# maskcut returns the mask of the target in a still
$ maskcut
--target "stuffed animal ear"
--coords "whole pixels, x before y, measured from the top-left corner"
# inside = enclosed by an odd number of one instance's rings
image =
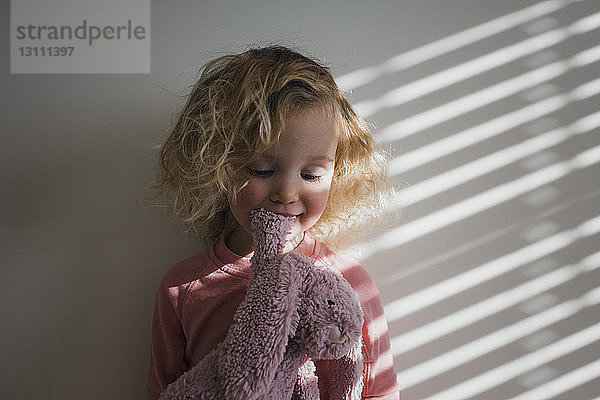
[[[252,278],[248,285],[246,296],[236,311],[233,322],[222,345],[223,352],[218,361],[219,374],[225,388],[225,399],[243,400],[261,398],[269,389],[276,372],[284,357],[289,338],[294,336],[300,318],[298,309],[301,301],[300,293],[302,282],[301,274],[296,258],[279,254],[283,246],[275,248],[271,245],[261,242],[269,240],[269,232],[275,232],[275,240],[283,236],[284,241],[287,230],[286,221],[276,214],[271,213],[264,218],[252,218],[255,229],[255,254],[252,260]]]
[[[348,354],[338,359],[332,359],[329,363],[329,379],[328,383],[329,391],[330,400],[348,400],[361,399],[361,395],[363,387],[363,367],[362,344],[362,338],[360,338]]]
[[[218,361],[219,374],[223,379],[225,390],[225,399],[237,400],[256,399],[268,391],[278,368],[284,357],[289,338],[294,336],[300,318],[299,313],[301,279],[295,275],[295,269],[286,264],[287,259],[280,260],[282,265],[276,274],[265,274],[255,275],[248,286],[247,295],[236,311],[233,322],[223,343],[223,353]],[[272,273],[271,265],[264,268]]]

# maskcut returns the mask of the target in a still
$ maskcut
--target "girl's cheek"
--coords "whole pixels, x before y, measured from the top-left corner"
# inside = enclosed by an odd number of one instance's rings
[[[264,191],[259,187],[261,186],[251,181],[247,186],[243,188],[238,197],[238,203],[240,206],[251,207],[262,200]]]
[[[329,194],[329,189],[330,189],[329,185],[324,185],[313,192],[309,198],[308,201],[312,207],[321,212],[325,207]]]

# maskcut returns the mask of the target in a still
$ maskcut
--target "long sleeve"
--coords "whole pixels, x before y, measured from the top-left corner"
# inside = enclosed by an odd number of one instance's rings
[[[222,241],[216,245],[177,263],[166,271],[160,282],[155,299],[151,330],[151,342],[147,384],[147,400],[156,400],[164,389],[185,372],[198,363],[223,340],[231,323],[235,310],[244,297],[250,274],[250,262],[245,259],[230,252]]]
[[[169,288],[163,280],[160,286],[155,299],[151,333],[151,346],[147,385],[147,400],[156,400],[164,388],[176,379],[189,368],[185,363],[185,351],[186,341],[181,322],[176,311],[178,306],[180,291],[178,287]]]
[[[362,399],[398,400],[400,395],[393,363],[393,356],[390,349],[390,342],[387,322],[384,315],[383,306],[376,285],[365,268],[358,264],[350,262],[344,258],[330,252],[324,261],[332,266],[336,266],[357,292],[364,314],[364,323],[362,332],[363,338],[363,347],[364,367],[363,371],[364,383],[362,395]],[[320,381],[322,399],[329,399],[325,386],[322,382],[326,382],[328,378],[328,361],[321,360],[315,362]]]
[[[383,312],[383,308],[378,294],[375,290],[373,297],[362,306],[365,312],[370,317],[363,327],[363,339],[365,343],[363,350],[365,353],[364,379],[363,399],[374,399],[399,400],[399,389],[396,380],[393,363],[393,356],[390,349],[390,343],[387,323]]]

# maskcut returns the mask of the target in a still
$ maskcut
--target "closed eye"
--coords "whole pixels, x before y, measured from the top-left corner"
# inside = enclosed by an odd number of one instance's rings
[[[248,172],[251,176],[259,178],[266,178],[271,176],[274,172],[274,170],[265,170],[252,168],[248,168]]]

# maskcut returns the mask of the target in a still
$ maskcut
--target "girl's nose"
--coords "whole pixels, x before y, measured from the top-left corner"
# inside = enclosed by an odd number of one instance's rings
[[[276,184],[271,193],[270,197],[272,201],[280,203],[287,204],[293,203],[298,201],[298,192],[294,184],[287,180],[282,180]]]

